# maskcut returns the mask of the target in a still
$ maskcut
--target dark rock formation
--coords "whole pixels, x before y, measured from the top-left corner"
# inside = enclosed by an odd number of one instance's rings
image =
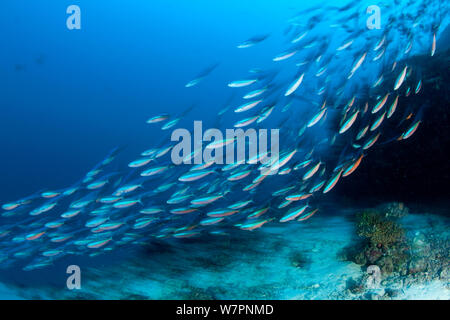
[[[450,162],[447,157],[450,152],[450,50],[431,57],[429,55],[413,57],[407,60],[408,65],[422,73],[423,86],[418,95],[412,95],[408,98],[402,97],[399,102],[399,113],[409,104],[420,106],[425,105],[423,120],[417,132],[407,140],[384,144],[380,143],[370,151],[368,156],[364,158],[361,165],[355,173],[347,179],[343,179],[340,185],[336,188],[339,195],[367,204],[367,200],[375,202],[380,199],[384,201],[404,201],[410,205],[415,203],[434,202],[438,200],[449,200],[448,186],[450,182]],[[393,132],[397,129],[387,127],[384,136],[390,136],[389,130]]]

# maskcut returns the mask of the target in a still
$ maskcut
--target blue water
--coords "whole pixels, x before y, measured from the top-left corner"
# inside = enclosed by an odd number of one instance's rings
[[[0,160],[0,174],[2,178],[0,197],[2,203],[44,188],[55,189],[76,181],[110,150],[117,145],[126,145],[128,155],[134,155],[151,145],[154,135],[158,134],[158,129],[147,126],[143,120],[155,114],[183,110],[193,103],[197,106],[186,122],[191,128],[193,119],[215,118],[210,109],[219,110],[231,93],[223,85],[246,74],[248,68],[268,66],[272,57],[280,52],[279,45],[287,20],[306,5],[287,1],[239,1],[170,1],[129,1],[126,5],[119,1],[76,1],[82,11],[82,30],[70,30],[66,28],[66,9],[72,2],[34,1],[8,1],[0,14],[0,24],[4,49],[0,54],[2,76],[0,80],[2,116],[0,120],[0,136],[3,155]],[[186,90],[183,85],[204,68],[219,61],[220,66],[200,88]],[[258,49],[236,50],[237,44],[255,35],[268,33],[273,36]],[[24,70],[16,71],[15,65],[23,65]],[[43,65],[35,63],[38,58],[43,58]],[[346,1],[329,1],[338,5]]]
[[[159,126],[150,126],[144,121],[152,116],[163,113],[180,114],[191,106],[196,106],[177,126],[192,129],[193,120],[203,120],[204,128],[216,126],[217,113],[232,99],[232,106],[239,104],[241,91],[236,95],[225,85],[231,81],[246,78],[250,68],[275,69],[273,57],[289,48],[289,43],[284,33],[289,21],[297,12],[321,3],[317,0],[308,2],[285,0],[172,1],[160,0],[145,1],[139,0],[51,1],[4,0],[0,14],[0,39],[3,45],[0,54],[0,205],[42,190],[54,190],[70,186],[79,180],[116,146],[125,147],[114,168],[125,168],[129,162],[137,159],[142,151],[158,145],[170,132],[162,134]],[[330,87],[333,91],[357,58],[356,52],[373,49],[357,46],[363,44],[364,39],[380,39],[384,31],[380,30],[368,30],[359,35],[351,51],[340,53],[340,62],[330,67]],[[81,30],[68,30],[66,26],[66,9],[71,3],[81,7]],[[371,85],[378,77],[379,67],[367,66],[353,80],[352,89],[365,82]],[[430,33],[419,30],[411,53],[430,54]],[[219,67],[198,85],[192,88],[185,88],[185,84],[213,63],[219,63]],[[240,50],[235,47],[252,36],[270,34],[266,41],[251,48]],[[92,265],[115,263],[111,257],[91,261],[85,257],[77,257],[78,261]],[[283,128],[290,130],[295,127],[295,120],[302,121],[303,105]],[[330,46],[338,46],[348,35],[337,29]],[[360,1],[360,23],[365,24],[367,16],[364,9],[373,1]],[[323,24],[313,30],[315,35],[328,36],[331,30]],[[221,124],[222,128],[232,127],[237,118],[227,114]],[[286,87],[292,80],[292,73],[284,72],[278,81]],[[272,128],[286,118],[286,114],[275,114],[271,119]],[[23,283],[32,283],[35,279],[12,272],[10,277],[21,278]],[[325,1],[330,6],[343,6],[349,2],[345,0]],[[324,127],[317,130],[317,136],[326,135],[336,128]],[[309,80],[306,85],[309,91],[318,90],[320,84]],[[292,141],[281,141],[281,148],[285,150],[291,148]],[[433,17],[427,16],[420,22],[424,25],[432,24]],[[404,35],[396,33],[391,40],[405,40]],[[386,52],[389,68],[393,62],[388,59],[396,53]],[[53,279],[48,283],[56,283],[65,276],[61,273],[57,280]],[[345,92],[343,100],[351,99],[350,92]],[[266,193],[275,191],[267,186]],[[382,12],[382,26],[386,23]],[[318,148],[324,154],[327,150]]]
[[[173,1],[169,4],[165,1],[129,1],[126,5],[121,1],[77,1],[82,10],[82,29],[70,31],[66,27],[66,7],[73,2],[36,1],[5,1],[6,9],[1,11],[0,22],[5,49],[1,53],[1,102],[2,114],[0,126],[2,153],[0,168],[1,183],[0,202],[4,202],[43,188],[57,188],[77,180],[111,149],[118,145],[128,145],[130,155],[150,146],[158,129],[147,126],[143,120],[155,114],[183,110],[191,103],[198,102],[195,115],[203,115],[210,105],[222,104],[229,93],[216,85],[239,75],[240,69],[253,64],[256,55],[242,53],[234,49],[237,43],[256,33],[270,32],[279,28],[290,15],[288,1],[282,2],[271,13],[270,22],[260,19],[272,6],[271,1],[244,4],[240,1],[230,1],[213,4],[209,1]],[[200,90],[184,90],[184,84],[203,68],[219,60],[223,65]],[[17,72],[13,67],[17,64],[24,64],[24,70]],[[42,55],[45,63],[39,66],[34,61]]]

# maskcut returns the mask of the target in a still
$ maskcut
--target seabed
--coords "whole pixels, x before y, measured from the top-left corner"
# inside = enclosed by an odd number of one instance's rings
[[[0,295],[2,299],[201,299],[358,299],[385,299],[450,299],[449,264],[449,219],[444,216],[424,213],[411,213],[395,221],[405,232],[405,241],[409,255],[400,271],[386,272],[382,265],[381,282],[377,287],[368,287],[367,263],[362,265],[349,261],[348,254],[363,243],[356,233],[356,213],[361,210],[348,209],[318,214],[306,221],[267,227],[250,232],[238,232],[229,236],[216,236],[208,238],[184,240],[169,244],[151,244],[135,257],[112,263],[83,269],[82,276],[82,288],[78,291],[44,285],[29,287],[10,284],[0,285]]]

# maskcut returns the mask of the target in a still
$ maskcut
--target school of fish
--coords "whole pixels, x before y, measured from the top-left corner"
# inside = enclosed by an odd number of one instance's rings
[[[358,0],[340,8],[322,4],[298,13],[290,20],[283,34],[285,44],[268,64],[271,68],[251,69],[239,79],[232,79],[222,87],[233,97],[217,115],[217,123],[224,128],[280,128],[280,154],[278,163],[260,164],[257,160],[221,165],[214,163],[173,165],[170,156],[174,143],[166,137],[138,155],[130,156],[128,167],[116,171],[112,164],[122,149],[117,147],[75,184],[57,190],[45,190],[21,199],[2,204],[0,223],[0,263],[2,267],[19,266],[26,271],[42,268],[67,255],[97,256],[122,248],[145,245],[153,241],[184,241],[174,239],[228,235],[235,229],[250,231],[272,224],[302,223],[318,212],[320,200],[342,180],[353,174],[376,145],[409,139],[419,130],[426,106],[409,103],[413,96],[421,94],[427,84],[420,69],[406,63],[411,54],[428,55],[431,60],[436,52],[436,36],[448,10],[448,3],[440,0],[400,2],[393,0],[382,6],[384,24],[381,30],[368,30],[365,22],[367,17]],[[166,114],[152,115],[146,120],[149,126],[160,126],[163,131],[175,129],[192,108],[180,114]],[[251,50],[255,53],[272,36],[264,33],[236,44],[236,50]],[[186,83],[186,90],[201,90],[201,85],[220,64],[214,64]],[[223,148],[236,143],[235,138],[206,143],[203,148]],[[234,123],[222,123],[224,114],[235,118]],[[262,174],[262,167],[277,174]],[[283,120],[273,121],[278,116]],[[194,151],[188,158],[195,157]]]

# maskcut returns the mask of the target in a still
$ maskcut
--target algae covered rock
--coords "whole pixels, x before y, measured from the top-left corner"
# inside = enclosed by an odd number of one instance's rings
[[[415,257],[410,261],[409,268],[409,274],[412,274],[424,272],[427,270],[427,260],[421,257]]]
[[[376,211],[372,211],[368,210],[360,213],[357,216],[357,232],[358,236],[368,239],[372,245],[379,247],[388,247],[394,244],[403,240],[405,234],[403,229],[395,222],[384,217]]]
[[[383,274],[389,274],[393,272],[394,272],[395,268],[394,267],[394,263],[392,258],[388,256],[385,256],[379,259],[378,264]]]
[[[428,241],[423,233],[416,233],[416,234],[412,241],[411,248],[412,252],[416,255],[421,256],[427,256],[431,254],[432,253],[430,245]]]
[[[296,268],[302,268],[302,269],[308,266],[309,262],[306,256],[301,252],[294,252],[289,258],[291,264]]]
[[[397,222],[392,219],[394,215],[394,207],[397,208],[396,218],[400,216],[400,210],[405,213],[404,206],[390,204],[384,206],[385,210],[373,209],[368,209],[361,212],[356,215],[356,234],[363,239],[360,247],[350,255],[350,260],[362,266],[375,265],[379,267],[383,276],[396,272],[404,274],[408,271],[409,246],[406,244],[405,231]]]

